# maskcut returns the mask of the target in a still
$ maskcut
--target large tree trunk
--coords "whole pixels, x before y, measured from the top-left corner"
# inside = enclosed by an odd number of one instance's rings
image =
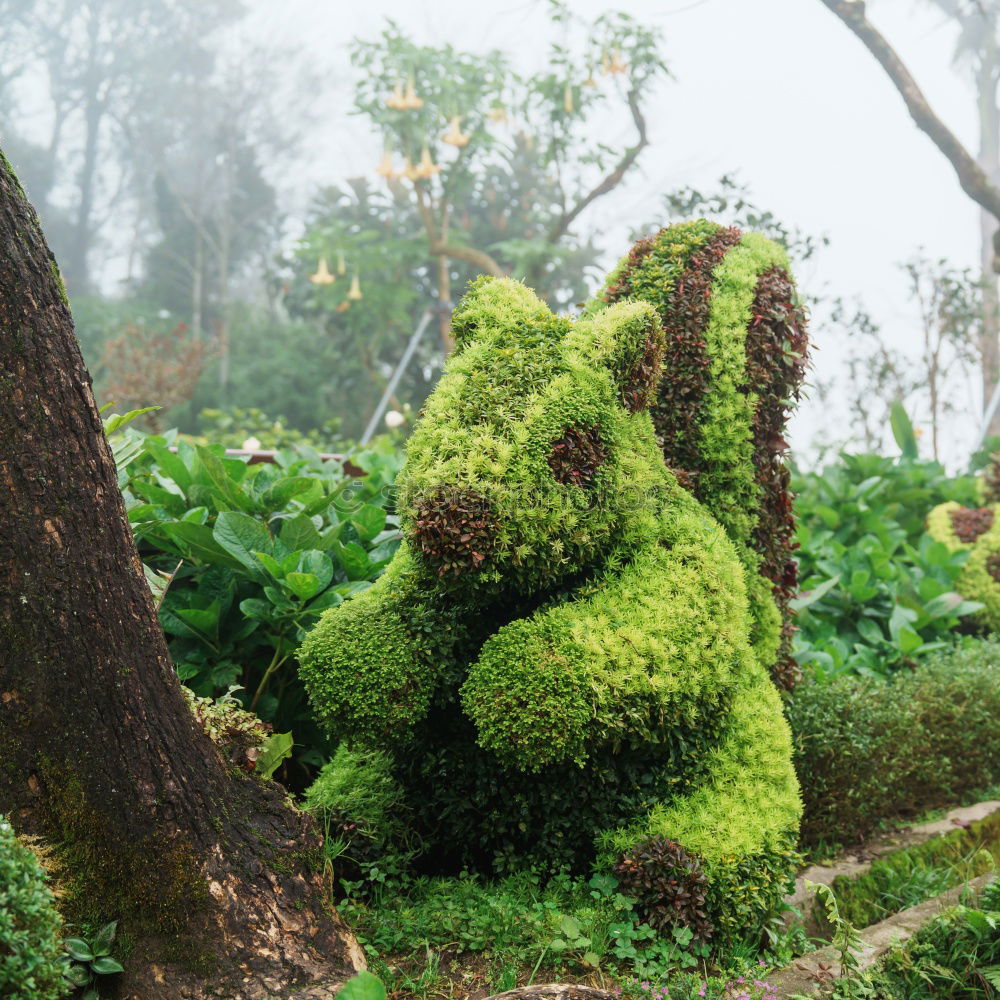
[[[291,806],[280,786],[226,766],[216,747],[193,720],[173,670],[129,529],[112,461],[55,264],[12,169],[0,153],[0,807],[18,829],[45,837],[55,850],[69,918],[75,922],[120,919],[126,969],[123,996],[152,1000],[220,996],[232,999],[330,995],[363,961],[354,939],[325,901],[319,869],[320,842],[312,820]]]

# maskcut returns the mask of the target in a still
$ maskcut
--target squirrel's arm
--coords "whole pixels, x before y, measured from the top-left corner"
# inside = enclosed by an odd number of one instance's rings
[[[432,629],[421,630],[417,624],[434,616],[424,603],[425,586],[404,543],[385,572],[373,586],[341,605],[326,611],[299,650],[300,672],[317,716],[333,736],[374,743],[399,742],[426,713],[438,679],[433,652],[423,648]]]
[[[463,708],[477,726],[480,745],[495,752],[507,765],[531,772],[563,760],[583,761],[592,747],[623,742],[659,742],[680,724],[695,725],[720,702],[749,653],[749,623],[743,571],[732,545],[721,528],[692,500],[684,499],[663,518],[663,534],[623,562],[610,564],[569,600],[552,604],[501,629],[485,643],[462,689]]]

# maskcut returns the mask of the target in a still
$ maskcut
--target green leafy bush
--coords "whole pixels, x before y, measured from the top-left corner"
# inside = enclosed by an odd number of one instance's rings
[[[868,835],[880,821],[954,803],[1000,782],[1000,640],[967,641],[964,645],[937,655],[911,671],[900,672],[889,681],[844,675],[825,685],[814,681],[801,684],[786,703],[793,734],[795,760],[805,807],[801,830],[801,844],[852,843]]]
[[[180,678],[200,697],[217,698],[236,686],[241,702],[278,731],[294,733],[299,786],[327,756],[327,742],[312,720],[296,669],[296,648],[322,611],[369,586],[397,549],[399,538],[393,507],[392,485],[401,459],[389,445],[351,455],[365,475],[351,479],[338,462],[322,462],[311,448],[279,453],[277,463],[248,465],[245,460],[225,457],[222,445],[196,446],[171,435],[141,438],[133,432],[118,445],[128,450],[122,479],[129,516],[144,562],[160,575],[157,584],[162,590],[159,613]]]
[[[892,459],[870,454],[845,455],[819,472],[797,474],[793,480],[799,524],[797,532],[799,569],[804,593],[792,605],[798,609],[795,656],[815,677],[828,678],[847,672],[881,677],[940,648],[949,640],[956,626],[979,607],[956,593],[956,583],[967,556],[926,535],[923,522],[929,509],[944,500],[971,501],[977,493],[973,476],[949,478],[938,463],[913,459]]]
[[[55,1000],[66,995],[71,989],[65,977],[68,967],[64,959],[61,938],[62,923],[43,872],[31,851],[18,841],[10,824],[0,816],[0,995],[11,1000]]]

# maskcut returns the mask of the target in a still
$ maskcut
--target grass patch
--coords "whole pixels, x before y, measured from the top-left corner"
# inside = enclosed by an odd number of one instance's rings
[[[964,828],[879,858],[864,875],[853,878],[842,876],[835,878],[831,887],[836,897],[841,916],[857,927],[865,927],[878,922],[893,914],[926,901],[964,882],[995,869],[1000,852],[1000,813]]]
[[[883,1000],[996,1000],[1000,995],[1000,881],[994,880],[984,890],[977,906],[956,906],[918,930],[906,943],[890,950],[868,977],[873,994]]]

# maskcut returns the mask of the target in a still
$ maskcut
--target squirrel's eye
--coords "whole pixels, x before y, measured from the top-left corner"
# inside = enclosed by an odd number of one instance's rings
[[[591,486],[598,471],[606,459],[607,452],[600,436],[600,429],[597,425],[589,427],[567,427],[560,438],[553,443],[548,459],[548,463],[556,480],[563,484],[573,484],[585,488]]]

